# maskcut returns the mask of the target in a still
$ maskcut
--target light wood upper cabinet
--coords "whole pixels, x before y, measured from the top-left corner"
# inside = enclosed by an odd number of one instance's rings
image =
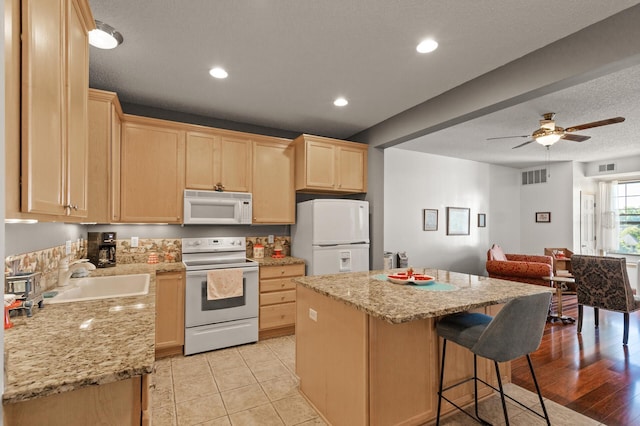
[[[122,111],[116,94],[112,92],[90,89],[89,94],[89,175],[89,213],[87,222],[108,223],[120,221],[120,163],[121,123]]]
[[[264,140],[254,141],[253,146],[253,223],[290,224],[295,222],[294,160],[294,149],[291,141],[274,138],[265,138]]]
[[[122,133],[121,162],[121,221],[140,223],[182,223],[184,181],[185,177],[185,131],[164,120],[146,119],[125,114]]]
[[[170,272],[166,273],[156,273],[156,358],[178,354],[182,354],[184,343],[184,308],[185,286],[185,276],[184,272]]]
[[[186,137],[186,188],[191,189],[213,190],[217,189],[217,185],[221,184],[225,191],[242,192],[251,192],[251,162],[252,140],[248,137],[242,137],[240,132],[237,136],[231,132],[188,131]]]
[[[93,18],[86,0],[34,0],[22,3],[23,44],[22,49],[22,186],[21,209],[24,212],[82,218],[87,216],[88,127],[87,122],[88,82],[88,30],[94,27]]]
[[[300,192],[321,193],[362,193],[367,191],[367,145],[363,144],[304,134],[294,140],[295,150],[295,189]]]

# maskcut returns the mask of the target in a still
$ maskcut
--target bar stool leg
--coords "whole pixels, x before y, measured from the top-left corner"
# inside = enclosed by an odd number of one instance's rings
[[[544,415],[547,425],[547,426],[551,426],[550,420],[543,400],[535,374],[530,356],[528,353],[526,356],[534,383]]]
[[[441,361],[440,380],[438,393],[439,399],[438,398],[437,415],[436,426],[439,426],[441,409],[442,397],[442,393],[444,373],[445,362],[446,346],[447,340],[443,339],[442,357]]]
[[[506,426],[509,426],[509,420],[506,403],[502,382],[500,374],[499,366],[497,361],[494,361],[494,364],[498,383],[501,399]]]

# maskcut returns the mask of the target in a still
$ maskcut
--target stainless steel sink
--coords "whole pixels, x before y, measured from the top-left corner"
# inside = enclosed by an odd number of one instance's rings
[[[70,285],[57,288],[58,294],[52,298],[45,299],[45,304],[50,303],[63,303],[111,298],[130,297],[148,294],[150,274],[133,274],[129,275],[123,275],[81,278],[70,280]]]

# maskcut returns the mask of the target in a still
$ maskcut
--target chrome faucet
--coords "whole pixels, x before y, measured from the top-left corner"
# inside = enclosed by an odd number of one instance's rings
[[[60,261],[58,273],[58,286],[65,286],[69,284],[70,276],[76,271],[83,269],[86,271],[94,270],[97,268],[87,259],[81,259],[70,262],[69,255]]]

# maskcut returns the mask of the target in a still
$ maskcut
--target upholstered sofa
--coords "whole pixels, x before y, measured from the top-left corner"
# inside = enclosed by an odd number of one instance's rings
[[[553,260],[551,256],[541,255],[505,254],[499,245],[494,244],[487,252],[486,270],[491,278],[495,278],[546,286],[550,285],[549,279],[542,278],[552,276],[553,266]]]

